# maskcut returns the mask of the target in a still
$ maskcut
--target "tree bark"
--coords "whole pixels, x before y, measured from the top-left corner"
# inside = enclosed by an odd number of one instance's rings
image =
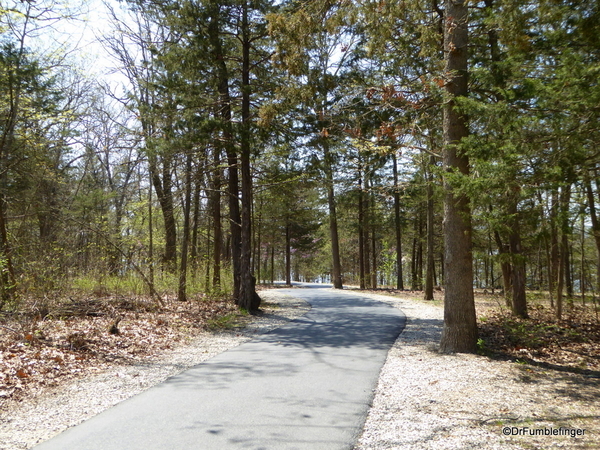
[[[561,189],[559,201],[560,203],[560,215],[561,237],[561,241],[559,254],[558,275],[556,302],[556,317],[558,320],[562,320],[563,306],[563,289],[565,285],[565,278],[568,273],[569,255],[568,241],[569,229],[569,217],[568,219],[570,196],[571,198],[571,186],[569,183]]]
[[[469,160],[467,155],[460,153],[457,147],[461,140],[468,135],[467,119],[457,108],[455,98],[468,95],[468,8],[465,0],[447,0],[445,8],[444,49],[446,66],[445,71],[445,87],[447,95],[443,110],[444,116],[443,122],[444,142],[443,161],[446,174],[444,179],[445,199],[444,210],[445,270],[444,325],[439,349],[444,353],[453,352],[476,352],[478,337],[473,288],[471,215],[469,199],[464,193],[457,192],[456,176],[469,174]]]
[[[398,174],[397,159],[395,151],[392,156],[393,160],[394,203],[394,221],[396,244],[396,284],[398,290],[404,290],[402,259],[402,233],[401,226],[400,203],[400,198]]]
[[[239,305],[241,278],[241,219],[239,201],[239,190],[238,157],[233,141],[231,100],[229,90],[229,75],[225,60],[225,56],[223,52],[220,34],[220,5],[215,1],[211,1],[210,8],[211,17],[208,29],[209,40],[212,47],[213,56],[216,66],[219,97],[219,115],[221,120],[223,144],[226,152],[228,167],[228,183],[229,217],[231,238],[230,242],[233,279],[233,291],[232,295],[235,303]]]
[[[429,169],[427,172],[427,253],[426,275],[425,279],[424,300],[434,300],[434,274],[435,270],[434,247],[434,210],[433,187],[433,179],[431,167],[435,164],[435,160],[434,156],[430,156]]]
[[[149,156],[149,167],[152,183],[155,189],[163,217],[165,233],[165,250],[162,259],[162,264],[168,271],[173,272],[176,270],[177,256],[177,230],[174,212],[174,205],[172,188],[171,169],[171,157],[162,157],[162,170],[159,170],[156,156]]]
[[[286,225],[285,234],[285,269],[286,285],[291,285],[291,245],[290,228],[289,221]]]
[[[213,233],[213,266],[212,289],[216,290],[220,290],[221,286],[221,255],[222,235],[221,212],[221,173],[220,162],[221,154],[219,146],[213,147],[213,164],[212,191],[210,195],[211,202]]]
[[[371,289],[377,289],[377,275],[378,271],[377,256],[377,248],[376,229],[374,221],[375,217],[375,200],[372,194],[369,196],[370,210],[371,210],[370,217],[372,218],[370,230],[371,234],[372,263],[371,282]],[[372,187],[372,180],[371,185]]]
[[[187,278],[188,252],[190,237],[191,194],[192,188],[192,155],[189,151],[186,160],[185,185],[184,210],[183,237],[181,247],[180,269],[179,273],[178,296],[178,301],[187,301]]]
[[[557,294],[559,274],[560,254],[558,240],[558,228],[557,223],[558,219],[559,197],[558,190],[553,190],[551,197],[551,201],[549,221],[550,225],[550,255],[549,266],[550,264],[549,288],[551,304],[551,307],[555,308],[555,294]]]
[[[597,292],[600,292],[600,222],[598,218],[595,199],[589,174],[586,173],[584,178],[587,198],[590,212],[590,216],[592,227],[592,231],[596,245],[597,257],[596,273],[597,285]]]
[[[500,257],[500,261],[503,280],[503,288],[506,306],[511,308],[512,304],[512,267],[509,261],[506,260],[509,254],[509,250],[502,240],[500,234],[498,230],[494,230],[494,236]]]
[[[240,273],[240,291],[237,305],[252,313],[258,312],[261,300],[256,292],[255,287],[256,280],[252,273],[251,261],[252,253],[252,181],[250,157],[250,63],[250,44],[248,14],[248,5],[245,1],[242,7],[242,105],[241,117],[242,122],[240,154],[241,170],[241,201],[242,205],[241,214],[241,250]]]
[[[328,142],[324,136],[322,143],[324,154],[326,178],[328,197],[329,220],[330,234],[332,250],[332,281],[335,289],[343,289],[343,284],[341,274],[341,264],[339,243],[337,217],[333,173],[333,164]]]
[[[359,283],[360,289],[366,289],[365,276],[365,252],[364,231],[365,225],[364,221],[365,217],[364,212],[364,208],[362,174],[362,168],[359,168],[359,177],[358,184],[359,182],[358,199],[358,234],[359,278]]]
[[[510,195],[508,212],[510,219],[510,227],[509,242],[512,261],[511,279],[512,289],[512,310],[513,314],[524,318],[528,317],[526,295],[526,277],[525,262],[522,247],[520,227],[520,220],[518,212],[518,193],[519,189],[513,186],[513,191]]]

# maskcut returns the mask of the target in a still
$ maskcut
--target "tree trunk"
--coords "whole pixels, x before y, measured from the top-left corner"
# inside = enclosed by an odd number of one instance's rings
[[[238,155],[235,149],[232,128],[231,98],[229,92],[229,75],[225,60],[225,56],[223,52],[220,34],[220,6],[216,1],[212,1],[210,5],[211,18],[208,29],[208,34],[217,71],[219,99],[218,111],[221,122],[223,139],[228,165],[228,189],[231,255],[233,278],[233,300],[239,305],[241,277],[241,219],[239,201]]]
[[[426,273],[424,295],[425,300],[434,300],[434,274],[435,270],[434,247],[434,210],[433,187],[433,179],[431,167],[435,164],[435,159],[432,155],[429,162],[430,166],[427,177],[427,256]]]
[[[191,212],[192,168],[192,155],[190,150],[186,158],[185,186],[183,236],[181,250],[178,292],[178,301],[187,301],[187,276],[188,252],[190,237],[190,218]]]
[[[290,229],[290,223],[286,224],[285,237],[285,244],[286,248],[285,253],[285,265],[286,275],[285,273],[286,281],[286,285],[291,285],[291,246]]]
[[[565,279],[568,272],[569,257],[568,254],[569,250],[568,241],[568,236],[570,232],[569,227],[569,219],[568,215],[569,211],[569,205],[571,194],[571,184],[562,187],[559,200],[560,206],[561,244],[559,254],[558,279],[556,301],[556,318],[561,321],[562,317],[563,307],[563,289],[565,285]]]
[[[272,285],[274,284],[275,276],[274,259],[275,261],[275,248],[273,247],[271,247],[270,263],[271,267],[270,274],[271,274],[270,279],[270,284]]]
[[[174,204],[172,188],[171,169],[171,157],[162,157],[162,170],[159,171],[158,162],[156,156],[149,156],[149,169],[153,185],[155,189],[163,217],[165,233],[165,250],[161,259],[164,268],[170,272],[174,272],[176,268],[177,258],[177,231],[176,222],[174,214]]]
[[[595,198],[593,190],[591,181],[589,176],[586,172],[585,179],[585,185],[592,227],[592,231],[594,238],[596,246],[597,256],[596,273],[597,287],[597,292],[600,292],[600,222],[598,218],[595,202]]]
[[[509,200],[509,206],[508,211],[510,219],[510,230],[509,241],[512,260],[511,282],[512,286],[512,308],[513,314],[524,318],[528,317],[526,295],[526,277],[525,262],[522,249],[520,226],[520,221],[518,211],[518,188],[513,186],[513,191]]]
[[[500,234],[496,229],[494,232],[494,236],[500,257],[501,268],[503,280],[503,288],[505,300],[506,307],[512,307],[512,267],[510,263],[507,259],[509,256],[509,248],[507,249],[501,238]]]
[[[342,289],[343,285],[341,273],[341,264],[339,243],[337,217],[334,185],[333,172],[333,166],[332,157],[330,153],[329,144],[324,136],[323,141],[323,146],[325,165],[326,179],[328,195],[329,222],[332,251],[332,281],[335,289]]]
[[[194,194],[192,204],[193,212],[191,222],[190,258],[190,260],[193,264],[193,269],[195,273],[197,267],[199,252],[199,245],[198,232],[200,228],[201,193],[203,185],[203,172],[205,168],[199,164],[195,172]],[[207,186],[204,186],[205,193],[210,197]]]
[[[394,199],[394,221],[396,244],[396,266],[397,290],[404,290],[403,278],[402,255],[402,234],[401,227],[400,204],[400,198],[398,174],[397,159],[396,153],[393,151],[393,165]]]
[[[370,216],[372,220],[370,229],[371,231],[371,239],[372,259],[371,286],[372,289],[377,289],[377,275],[378,271],[377,258],[376,231],[375,222],[375,200],[373,195],[371,193],[370,198],[370,207],[371,211]],[[372,181],[371,184],[372,187]]]
[[[446,91],[448,96],[444,105],[443,114],[444,147],[443,156],[444,168],[447,174],[444,180],[445,196],[444,213],[445,269],[444,324],[440,345],[440,350],[445,353],[452,352],[476,352],[478,337],[473,288],[471,213],[467,195],[457,193],[454,177],[458,174],[469,175],[469,161],[467,155],[460,154],[457,147],[461,140],[468,135],[467,118],[456,109],[455,97],[468,95],[468,9],[465,0],[447,0],[445,10],[444,42]]]
[[[261,256],[262,248],[262,209],[263,199],[261,196],[259,209],[258,218],[256,225],[256,243],[254,253],[253,262],[256,266],[257,279],[260,285],[262,281],[262,275],[261,270],[262,260]]]
[[[210,194],[213,232],[213,264],[212,290],[220,290],[221,286],[221,255],[222,235],[221,212],[221,172],[220,163],[221,153],[219,147],[215,146],[213,149],[213,163],[212,190]]]
[[[423,227],[423,209],[421,201],[418,206],[417,215],[414,222],[413,252],[412,259],[412,284],[411,289],[415,291],[422,289],[423,285]]]
[[[16,279],[12,261],[12,248],[8,238],[8,235],[6,219],[6,205],[4,193],[0,193],[0,241],[3,261],[0,267],[0,280],[1,284],[0,301],[0,310],[5,305],[15,300],[16,296]]]
[[[359,275],[359,281],[360,289],[366,289],[365,276],[365,256],[364,230],[365,226],[364,219],[364,207],[362,179],[362,168],[359,168],[359,177],[358,184],[359,182],[358,199],[358,229]]]
[[[256,280],[252,273],[251,267],[252,247],[252,179],[250,163],[250,48],[248,16],[248,4],[244,2],[242,10],[242,82],[241,143],[240,147],[241,177],[241,201],[242,205],[241,216],[241,251],[240,274],[240,291],[237,305],[252,313],[258,312],[261,301],[255,289]]]
[[[154,272],[154,253],[153,222],[153,203],[152,194],[153,190],[152,186],[149,186],[148,191],[148,234],[149,238],[148,249],[149,280],[153,291],[155,279]]]
[[[562,243],[564,250],[565,257],[564,261],[565,267],[565,287],[567,299],[571,302],[573,298],[573,281],[572,258],[572,247],[570,242],[569,237],[572,233],[570,225],[568,225],[569,229],[567,234],[563,234]]]

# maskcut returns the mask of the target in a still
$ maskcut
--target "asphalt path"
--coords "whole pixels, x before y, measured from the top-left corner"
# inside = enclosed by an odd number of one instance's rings
[[[397,309],[354,292],[315,288],[324,285],[305,285],[306,289],[288,289],[281,292],[306,300],[313,307],[306,315],[262,336],[223,353],[113,407],[35,448],[39,450],[111,450],[196,449],[203,450],[252,449],[322,449],[331,450],[352,448],[363,426],[387,352],[404,327],[405,315]]]

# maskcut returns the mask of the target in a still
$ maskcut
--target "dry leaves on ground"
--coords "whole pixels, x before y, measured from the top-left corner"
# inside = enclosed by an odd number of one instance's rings
[[[165,307],[157,308],[150,300],[107,296],[99,298],[67,299],[41,311],[34,303],[22,305],[19,314],[0,314],[0,408],[7,399],[21,400],[38,390],[66,382],[74,378],[104,369],[117,361],[125,361],[131,358],[145,358],[193,336],[194,332],[218,326],[225,326],[240,316],[236,308],[229,300],[199,297],[192,301],[180,302],[173,298],[165,298]]]

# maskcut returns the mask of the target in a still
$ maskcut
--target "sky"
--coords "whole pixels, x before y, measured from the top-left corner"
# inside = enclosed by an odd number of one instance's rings
[[[69,39],[71,45],[75,46],[73,53],[76,58],[80,58],[86,62],[86,69],[88,69],[90,74],[96,74],[101,77],[109,79],[114,77],[114,69],[117,63],[110,56],[99,40],[99,38],[112,32],[112,28],[110,24],[108,11],[103,0],[87,0],[84,7],[90,12],[84,13],[81,20],[69,21],[65,21],[60,27],[71,36]],[[120,7],[115,0],[109,0],[117,12]]]
[[[64,65],[77,67],[87,76],[98,79],[102,79],[115,83],[122,83],[125,79],[114,70],[118,63],[108,53],[98,38],[112,33],[108,10],[104,2],[110,3],[117,12],[122,6],[115,0],[39,0],[34,3],[36,9],[30,11],[31,15],[40,15],[44,20],[33,21],[28,25],[25,46],[41,56],[49,56],[54,60],[57,55],[65,55]],[[18,42],[23,29],[22,15],[14,14],[12,18],[0,16],[0,25],[12,23],[12,31],[6,31],[6,35],[11,35],[13,40]],[[27,3],[17,0],[0,0],[0,8],[8,10],[25,11]]]

